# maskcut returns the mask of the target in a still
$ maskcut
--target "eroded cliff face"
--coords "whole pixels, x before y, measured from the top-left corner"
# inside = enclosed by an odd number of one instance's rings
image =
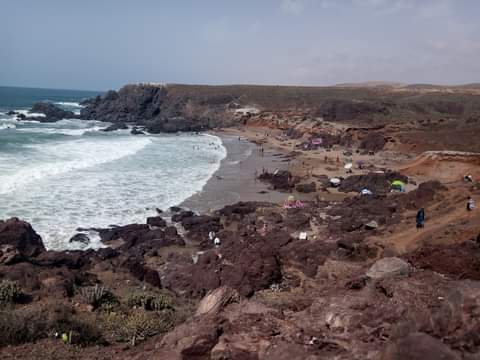
[[[81,119],[92,119],[117,123],[132,123],[145,126],[150,133],[187,131],[200,131],[210,129],[226,121],[227,109],[233,98],[227,95],[221,98],[204,96],[191,96],[172,92],[168,86],[144,84],[126,85],[117,92],[112,90],[103,95],[85,102],[81,114]]]
[[[447,92],[421,92],[414,90],[399,92],[386,89],[319,87],[264,86],[244,85],[218,86],[190,85],[131,84],[84,102],[85,107],[81,113],[80,118],[88,120],[94,119],[113,123],[115,127],[125,128],[126,123],[139,126],[152,133],[187,131],[201,131],[219,127],[228,127],[234,125],[258,126],[286,131],[293,128],[301,134],[306,131],[318,130],[318,119],[331,123],[344,123],[351,127],[365,127],[369,132],[373,127],[390,126],[385,132],[406,131],[410,135],[414,129],[422,139],[415,143],[425,143],[424,134],[435,128],[437,133],[445,134],[446,139],[451,139],[452,131],[470,133],[478,127],[480,115],[480,98],[479,94]],[[461,144],[452,144],[456,150],[465,147]]]

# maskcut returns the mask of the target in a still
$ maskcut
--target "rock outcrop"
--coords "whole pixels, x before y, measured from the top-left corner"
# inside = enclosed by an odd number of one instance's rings
[[[200,92],[190,96],[178,94],[168,86],[140,84],[136,85],[126,85],[117,92],[112,90],[102,96],[98,96],[83,103],[84,107],[81,111],[81,118],[95,120],[106,121],[116,124],[132,123],[141,126],[150,133],[188,131],[192,132],[206,130],[216,126],[221,122],[226,124],[227,118],[225,111],[232,98],[228,96],[220,97],[210,96]],[[134,134],[141,134],[138,129]]]
[[[41,238],[27,222],[22,221],[17,218],[12,218],[5,221],[0,220],[0,245],[11,245],[17,249],[19,254],[23,256],[30,257],[38,255],[46,250]]]
[[[40,113],[46,116],[42,116],[32,117],[31,119],[42,122],[55,122],[64,119],[73,119],[79,117],[72,112],[64,110],[53,104],[49,102],[38,102],[33,105],[30,111],[32,113]]]

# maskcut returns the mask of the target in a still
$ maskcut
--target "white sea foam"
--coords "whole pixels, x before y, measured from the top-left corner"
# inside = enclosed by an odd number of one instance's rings
[[[98,127],[94,127],[83,129],[76,129],[54,128],[49,128],[45,127],[41,128],[24,128],[18,129],[19,131],[24,132],[36,133],[51,134],[61,134],[71,136],[81,136],[87,134],[85,133],[95,132],[100,130],[104,128],[102,127],[96,126]]]
[[[30,110],[15,110],[16,113],[21,114],[22,114],[28,118],[31,117],[46,117],[46,115],[42,113],[32,113],[28,111]]]
[[[118,139],[114,141],[99,141],[81,140],[55,144],[43,145],[26,145],[25,147],[37,151],[36,156],[40,155],[40,163],[26,164],[21,164],[18,170],[11,174],[4,175],[0,173],[0,195],[5,194],[24,187],[41,179],[54,176],[74,170],[86,168],[116,160],[135,153],[139,151],[149,144],[150,140],[146,138]]]
[[[78,228],[105,227],[114,224],[144,223],[147,216],[154,214],[157,207],[163,209],[176,205],[197,192],[201,191],[208,180],[219,167],[221,161],[227,154],[219,138],[207,135],[196,136],[186,135],[173,136],[157,135],[138,137],[115,132],[106,134],[101,132],[94,136],[77,138],[69,137],[59,141],[23,146],[23,151],[13,155],[15,159],[9,159],[9,153],[0,154],[7,157],[0,162],[0,191],[10,184],[8,193],[0,193],[0,218],[17,216],[29,221],[41,236],[48,248],[56,250],[82,248],[81,244],[68,243]],[[98,236],[91,232],[89,247],[97,248],[102,246]]]
[[[0,124],[0,130],[9,129],[15,129],[16,127],[16,125],[15,124],[11,124],[11,123],[6,124],[2,123],[4,124]]]
[[[83,105],[81,105],[77,102],[55,102],[54,104],[63,106],[76,107],[83,107]]]

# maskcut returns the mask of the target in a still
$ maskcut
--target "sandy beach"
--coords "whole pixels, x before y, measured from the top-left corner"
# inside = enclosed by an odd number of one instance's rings
[[[208,212],[239,201],[265,201],[277,203],[282,203],[288,195],[284,192],[269,189],[268,185],[255,178],[264,170],[272,172],[277,169],[282,170],[288,168],[289,164],[285,158],[286,152],[269,147],[265,147],[263,154],[260,147],[241,135],[227,131],[214,133],[214,135],[219,136],[227,150],[227,156],[222,161],[219,169],[209,180],[202,191],[185,200],[180,206],[199,212]]]

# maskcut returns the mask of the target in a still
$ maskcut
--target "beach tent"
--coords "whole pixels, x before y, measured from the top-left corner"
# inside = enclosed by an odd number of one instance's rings
[[[360,193],[362,194],[360,195],[371,195],[373,194],[370,190],[365,188],[366,189],[362,189]]]
[[[348,170],[352,168],[353,164],[352,163],[348,163],[343,167]]]
[[[342,181],[338,178],[331,178],[329,181],[332,186],[335,187],[339,186],[341,182]]]
[[[403,192],[405,191],[405,183],[400,180],[395,180],[391,183],[392,189],[397,190]]]

